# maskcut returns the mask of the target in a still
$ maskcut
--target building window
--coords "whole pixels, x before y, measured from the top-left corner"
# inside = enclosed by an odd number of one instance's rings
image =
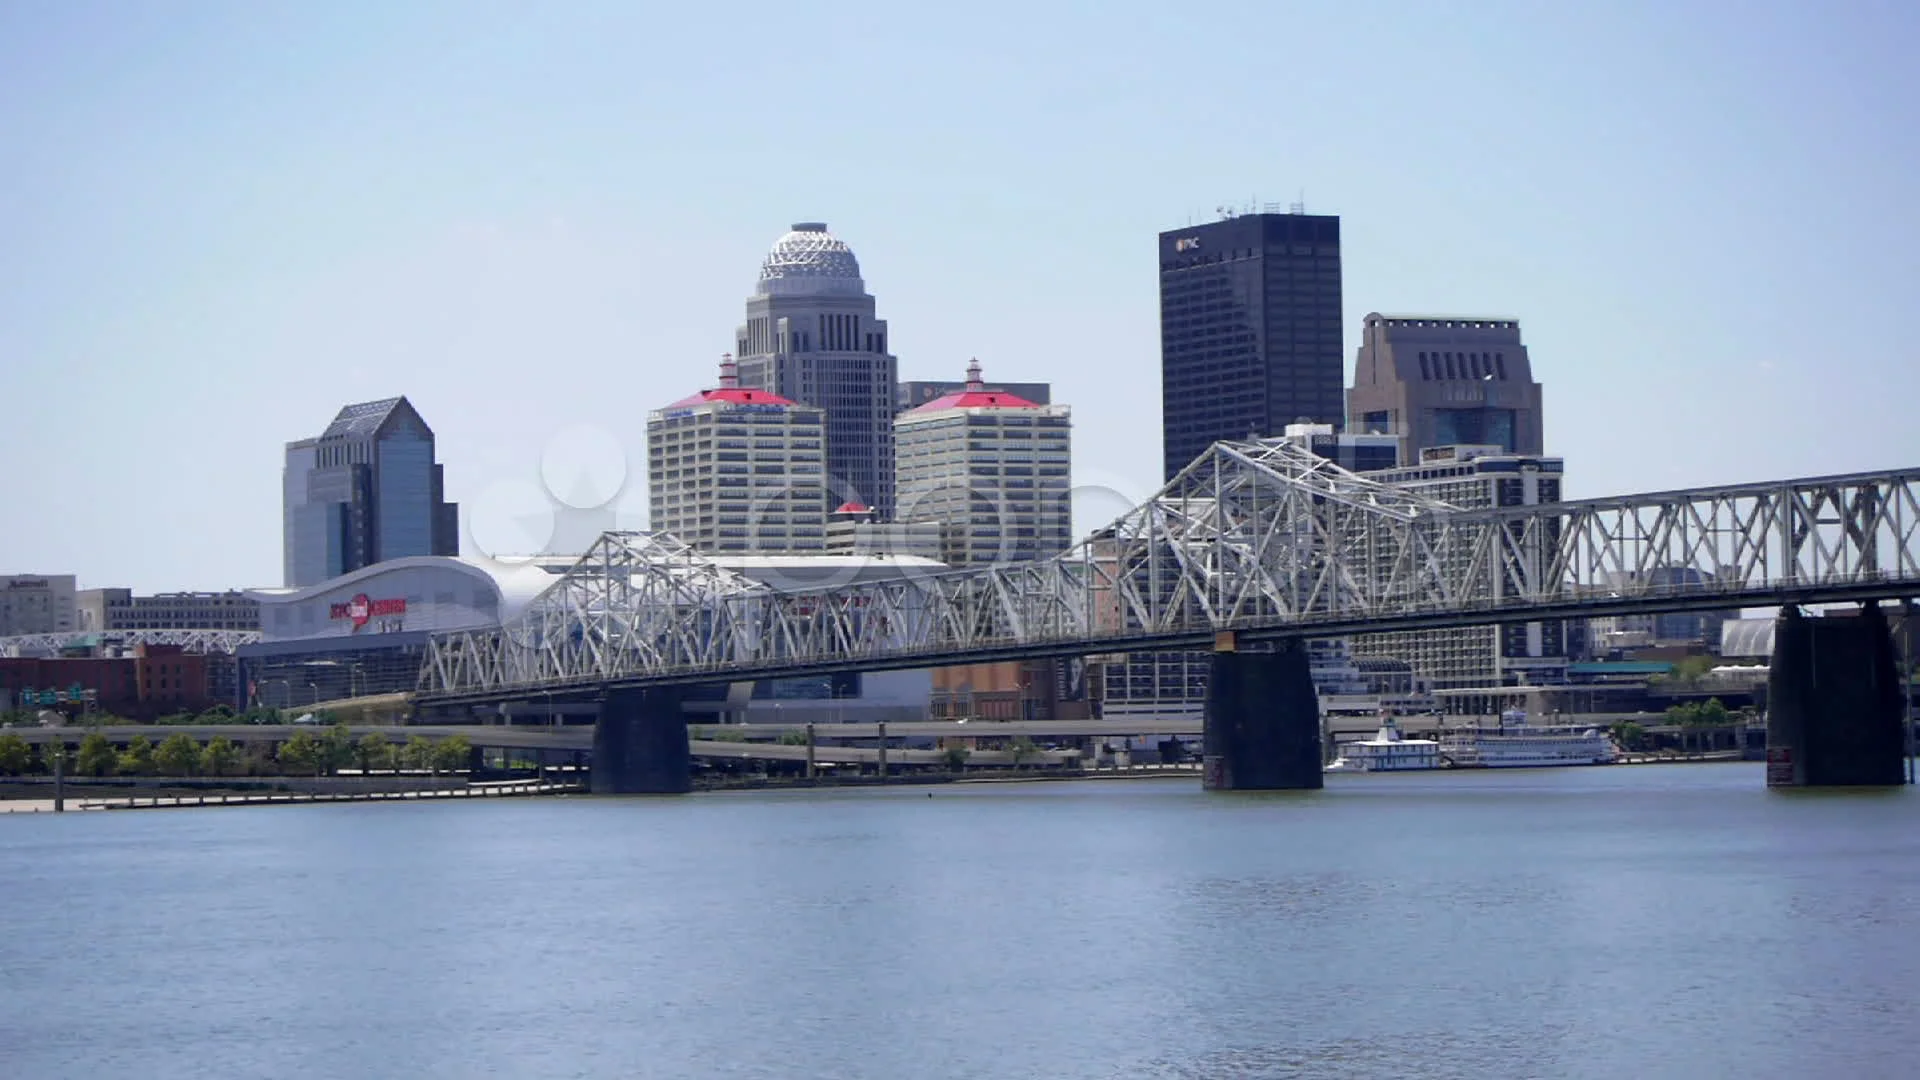
[[[1498,378],[1503,381],[1507,380],[1507,375],[1503,353],[1495,353],[1494,357]]]

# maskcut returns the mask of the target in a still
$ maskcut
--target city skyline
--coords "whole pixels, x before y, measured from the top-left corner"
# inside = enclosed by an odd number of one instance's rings
[[[1097,519],[1159,487],[1158,409],[1151,388],[1159,347],[1146,237],[1235,208],[1293,200],[1343,219],[1343,375],[1347,379],[1367,311],[1502,312],[1521,321],[1556,410],[1546,452],[1569,459],[1569,497],[1905,465],[1911,454],[1902,404],[1920,392],[1919,368],[1878,330],[1920,282],[1900,179],[1915,159],[1916,78],[1894,51],[1915,14],[1675,8],[1499,15],[1300,13],[1287,32],[1316,45],[1282,76],[1256,60],[1274,13],[1244,10],[1249,32],[1228,43],[1177,12],[1089,29],[1068,18],[1027,12],[1019,36],[932,33],[919,13],[879,27],[843,14],[821,23],[778,8],[687,17],[661,65],[635,74],[604,43],[643,32],[642,19],[615,9],[570,12],[533,27],[433,4],[351,20],[329,13],[224,12],[183,27],[153,14],[101,18],[84,5],[0,14],[0,132],[15,149],[14,197],[1,209],[0,388],[17,409],[0,435],[8,506],[59,506],[0,538],[0,569],[154,592],[266,584],[278,578],[279,447],[340,403],[406,393],[437,425],[449,499],[484,521],[540,510],[566,469],[621,473],[609,514],[626,527],[645,517],[643,407],[673,398],[730,343],[743,274],[787,221],[831,220],[878,276],[902,379],[949,377],[971,356],[1053,386],[1078,415],[1076,485],[1116,491]],[[743,15],[777,33],[859,33],[867,81],[902,89],[861,98],[862,120],[824,145],[806,124],[758,134],[776,169],[738,169],[733,109],[776,92],[792,109],[834,115],[850,107],[847,86],[792,84],[770,71],[712,73],[696,62]],[[139,479],[153,468],[215,476],[221,499],[190,519],[167,486]],[[1077,111],[1067,128],[1032,122],[1036,100]],[[1216,59],[1206,80],[1163,59],[1197,50]],[[1315,90],[1314,109],[1271,109],[1301,85]],[[1444,81],[1416,76],[1437,52],[1456,59]],[[612,444],[623,462],[576,452]],[[1816,244],[1794,223],[1819,219]]]

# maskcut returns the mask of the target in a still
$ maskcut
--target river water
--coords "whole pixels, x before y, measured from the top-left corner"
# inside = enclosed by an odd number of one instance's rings
[[[1523,1077],[1906,1077],[1920,1074],[1920,793],[1768,793],[1759,766],[1726,764],[1334,777],[1322,793],[1204,795],[1193,778],[711,794],[673,798],[332,805],[0,816],[0,1077],[733,1077],[990,1078]]]

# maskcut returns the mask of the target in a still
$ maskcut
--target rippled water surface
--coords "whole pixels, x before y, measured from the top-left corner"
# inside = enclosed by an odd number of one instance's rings
[[[9,1077],[1103,1077],[1912,1076],[1920,1073],[1920,794],[1768,794],[1758,765],[1706,765],[1330,778],[1325,792],[1210,797],[1192,779],[703,795],[682,798],[248,808],[0,817],[0,1074]]]

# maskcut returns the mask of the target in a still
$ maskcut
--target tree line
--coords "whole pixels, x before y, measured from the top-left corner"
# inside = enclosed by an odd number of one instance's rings
[[[456,736],[436,742],[416,733],[403,745],[395,745],[383,734],[369,733],[356,740],[344,723],[316,733],[298,731],[269,756],[266,744],[259,744],[249,753],[223,735],[202,744],[180,731],[156,743],[144,735],[135,736],[119,749],[98,731],[84,736],[68,758],[72,774],[91,777],[122,776],[223,777],[245,772],[324,776],[353,765],[365,772],[397,768],[428,771],[435,775],[466,769],[472,749],[465,737]],[[16,733],[0,733],[0,775],[52,772],[53,756],[67,751],[57,743],[36,748]]]
[[[285,723],[281,710],[264,707],[257,707],[239,711],[225,705],[217,705],[198,713],[182,712],[160,716],[154,723],[160,726],[278,724]],[[141,722],[106,711],[96,710],[66,717],[64,722],[91,727],[130,726]],[[0,710],[0,727],[37,727],[42,710],[30,709]]]

